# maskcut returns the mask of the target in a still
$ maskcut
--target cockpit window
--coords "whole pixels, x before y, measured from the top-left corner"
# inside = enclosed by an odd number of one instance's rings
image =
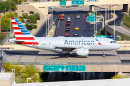
[[[110,41],[110,43],[117,43],[114,41]]]

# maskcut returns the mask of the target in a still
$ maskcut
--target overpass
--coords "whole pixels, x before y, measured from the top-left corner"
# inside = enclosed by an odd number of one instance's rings
[[[95,2],[89,2],[85,0],[84,2],[84,6],[89,6],[90,7],[90,11],[92,11],[92,6],[97,5],[103,5],[114,4],[112,5],[117,4],[123,4],[123,11],[128,12],[128,11],[130,7],[130,0],[98,0],[98,3],[97,1]],[[45,15],[48,15],[48,7],[52,6],[56,6],[56,7],[60,6],[60,2],[58,1],[54,2],[43,2],[29,3],[29,5],[32,5],[39,10]],[[72,6],[72,1],[66,1],[66,6]]]

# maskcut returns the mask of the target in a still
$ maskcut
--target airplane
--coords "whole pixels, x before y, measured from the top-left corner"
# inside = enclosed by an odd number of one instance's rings
[[[26,46],[35,48],[40,49],[55,51],[65,52],[65,55],[67,58],[70,52],[75,52],[77,55],[82,56],[87,56],[89,55],[89,51],[103,51],[103,56],[105,56],[104,53],[104,51],[111,50],[115,50],[120,48],[121,47],[120,44],[116,43],[114,40],[107,38],[90,37],[36,37],[30,34],[30,33],[18,19],[14,17],[13,19],[13,17],[9,19],[11,19],[11,20],[14,32],[15,38],[9,39],[9,42],[14,42],[14,43]]]

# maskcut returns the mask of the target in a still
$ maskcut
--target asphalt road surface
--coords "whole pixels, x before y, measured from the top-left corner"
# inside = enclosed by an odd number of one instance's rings
[[[76,65],[81,64],[130,64],[130,60],[129,55],[130,57],[130,51],[106,51],[105,53],[106,57],[101,56],[103,55],[102,51],[90,51],[89,56],[85,57],[78,56],[75,54],[70,54],[69,58],[66,58],[64,53],[60,52],[56,52],[48,51],[42,50],[44,51],[6,51],[6,61],[11,62],[17,62],[22,64],[31,63],[42,64],[40,65],[49,64],[71,64],[69,65],[78,64]]]

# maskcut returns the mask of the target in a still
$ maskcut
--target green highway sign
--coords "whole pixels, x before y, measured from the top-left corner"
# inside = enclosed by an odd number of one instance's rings
[[[72,0],[72,5],[84,5],[84,0]]]
[[[80,71],[78,72],[83,71],[85,71],[85,65],[44,65],[44,69],[43,67],[44,71],[50,71],[54,72],[52,71],[65,72],[70,72],[73,71],[71,72],[76,71]]]
[[[88,2],[96,2],[98,0],[88,0]]]
[[[88,22],[96,22],[96,16],[88,16]]]
[[[85,65],[73,65],[72,68],[73,71],[85,71]]]
[[[60,5],[66,5],[66,1],[60,1]]]
[[[93,14],[92,12],[91,16],[95,16],[94,12]]]
[[[107,35],[96,35],[96,37],[107,38]]]

